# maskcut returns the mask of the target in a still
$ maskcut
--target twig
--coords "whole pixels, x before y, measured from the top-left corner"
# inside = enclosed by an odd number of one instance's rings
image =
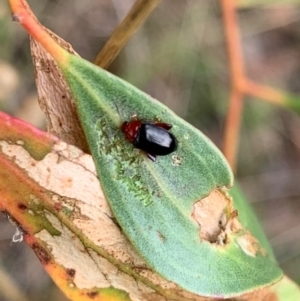
[[[238,141],[238,137],[243,106],[243,99],[244,95],[243,91],[244,85],[244,69],[242,53],[237,17],[235,9],[235,0],[220,0],[223,13],[225,32],[231,76],[231,93],[225,129],[223,147],[224,154],[233,170],[235,170],[236,162],[236,157]]]
[[[250,96],[253,96],[261,99],[268,102],[278,105],[283,105],[286,107],[284,100],[288,98],[288,97],[287,93],[283,92],[267,86],[261,85],[263,84],[256,83],[248,79],[244,82],[243,88],[244,92]]]
[[[114,31],[107,42],[103,48],[96,57],[95,64],[103,68],[107,68],[115,58],[130,39],[141,25],[161,1],[162,0],[137,0],[132,8],[125,18]]]

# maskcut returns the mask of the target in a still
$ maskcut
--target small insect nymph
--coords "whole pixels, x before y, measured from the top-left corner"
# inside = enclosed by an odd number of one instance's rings
[[[172,125],[167,123],[159,122],[144,122],[140,120],[136,119],[128,122],[126,120],[122,125],[122,131],[125,135],[126,139],[130,142],[137,148],[142,150],[146,152],[147,156],[154,162],[156,161],[156,156],[163,156],[168,155],[173,152],[177,149],[177,140],[173,134],[168,131],[172,128]]]

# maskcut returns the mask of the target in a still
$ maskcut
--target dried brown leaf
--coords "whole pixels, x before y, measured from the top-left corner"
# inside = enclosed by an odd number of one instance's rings
[[[73,99],[68,86],[59,68],[53,59],[38,42],[32,38],[30,39],[31,49],[31,53],[35,70],[36,82],[40,106],[46,117],[47,130],[69,144],[74,145],[83,150],[84,152],[89,153],[89,149],[81,126],[78,117]],[[75,55],[78,55],[69,44],[49,30],[45,29],[57,43],[69,52]]]

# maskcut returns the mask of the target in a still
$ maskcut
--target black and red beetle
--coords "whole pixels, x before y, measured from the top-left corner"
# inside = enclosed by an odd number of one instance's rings
[[[127,140],[133,144],[137,148],[142,150],[146,152],[148,158],[155,162],[156,160],[156,156],[162,156],[167,155],[173,152],[177,149],[177,141],[175,137],[172,133],[169,133],[169,131],[172,127],[172,125],[167,123],[159,122],[144,122],[140,120],[135,119],[128,122],[127,121],[122,124],[122,131],[125,135]]]

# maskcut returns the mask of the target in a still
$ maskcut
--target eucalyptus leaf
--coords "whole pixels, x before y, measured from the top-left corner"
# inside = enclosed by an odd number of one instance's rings
[[[169,280],[189,291],[200,295],[226,297],[241,294],[275,282],[281,277],[282,273],[274,261],[266,252],[254,251],[249,253],[241,243],[239,239],[245,235],[247,229],[236,230],[223,244],[205,239],[199,234],[203,225],[199,225],[193,216],[195,203],[210,195],[213,191],[217,191],[229,200],[226,192],[233,184],[233,176],[224,157],[214,144],[198,130],[177,116],[164,105],[117,77],[77,57],[70,55],[67,65],[62,65],[62,70],[73,94],[77,108],[96,166],[102,188],[114,214],[123,231],[150,267]],[[158,158],[155,163],[148,159],[142,151],[135,149],[133,145],[126,140],[121,130],[122,123],[131,119],[135,113],[140,120],[149,121],[160,120],[173,125],[171,132],[178,138],[178,149],[172,154]]]

